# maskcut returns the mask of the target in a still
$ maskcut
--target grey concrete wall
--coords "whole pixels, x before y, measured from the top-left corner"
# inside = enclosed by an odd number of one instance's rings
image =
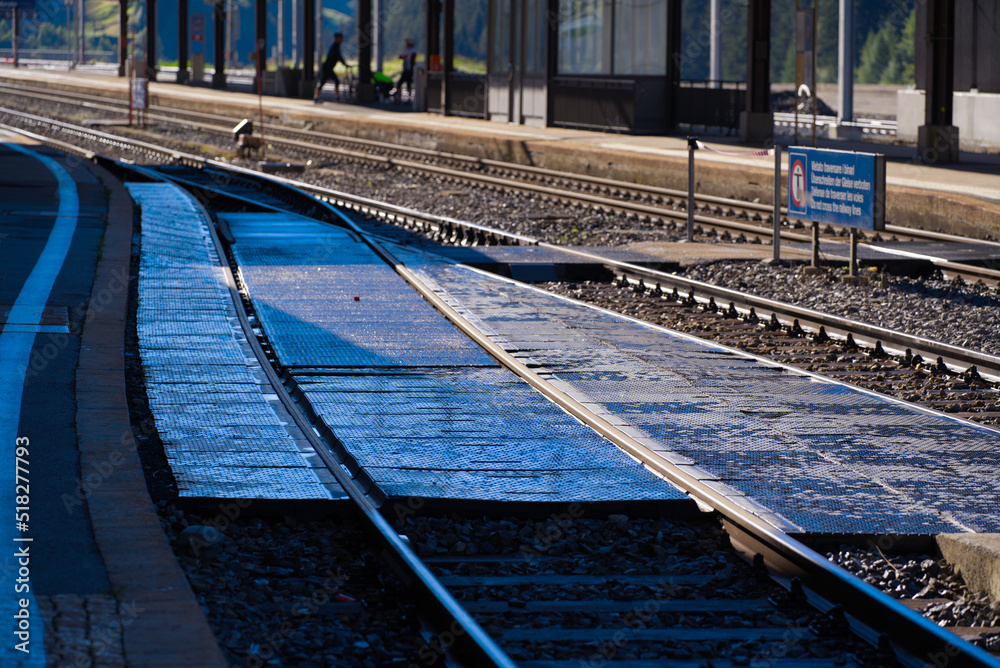
[[[1000,94],[975,92],[954,92],[954,103],[953,122],[959,129],[960,150],[978,152],[1000,149],[1000,125],[995,120],[1000,117]],[[924,90],[904,89],[897,92],[897,138],[904,141],[916,141],[918,127],[924,123],[925,101]]]

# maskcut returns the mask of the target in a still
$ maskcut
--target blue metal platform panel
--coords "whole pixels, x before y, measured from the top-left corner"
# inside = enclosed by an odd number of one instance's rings
[[[804,532],[925,534],[957,531],[994,532],[1000,530],[1000,431],[745,355],[695,338],[636,321],[400,247],[397,255],[414,271],[509,352],[533,364],[578,399],[615,418],[668,459],[695,464],[702,477],[744,504],[758,504]]]
[[[541,501],[684,500],[686,496],[556,406],[494,360],[425,301],[375,253],[350,233],[305,220],[271,214],[224,214],[236,241],[232,250],[263,327],[280,360],[313,409],[367,476],[388,497],[414,496],[492,501]]]
[[[476,247],[454,246],[425,246],[420,249],[467,265],[527,282],[585,279],[593,275],[595,269],[603,266],[602,262],[550,248],[535,246],[482,246]],[[665,271],[677,270],[679,263],[638,252],[608,247],[590,247],[580,250],[612,260]]]
[[[298,443],[284,427],[290,420],[270,388],[244,336],[236,316],[222,268],[201,212],[181,189],[168,184],[128,184],[132,196],[142,209],[142,246],[139,275],[138,335],[149,404],[182,498],[238,498],[284,500],[341,498],[345,495],[305,442]]]

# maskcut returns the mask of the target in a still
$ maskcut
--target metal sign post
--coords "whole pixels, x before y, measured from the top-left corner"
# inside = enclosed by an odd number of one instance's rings
[[[695,209],[694,196],[694,152],[697,148],[697,138],[693,137],[688,137],[688,186],[687,209],[687,241],[694,242],[694,213]]]
[[[781,202],[781,173],[782,169],[781,164],[781,146],[775,143],[774,150],[775,163],[774,172],[774,184],[773,207],[773,235],[772,239],[773,255],[772,260],[775,264],[780,263],[780,256]]]
[[[67,47],[67,58],[68,68],[72,70],[74,58],[74,41],[72,37],[73,32],[72,9],[76,3],[76,0],[64,0],[64,5],[66,9]]]
[[[12,51],[13,67],[19,67],[19,40],[20,24],[19,9],[15,6],[13,10],[12,27]]]

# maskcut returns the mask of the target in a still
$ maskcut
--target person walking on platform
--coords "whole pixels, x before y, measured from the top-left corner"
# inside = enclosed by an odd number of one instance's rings
[[[408,85],[409,95],[413,96],[414,77],[414,72],[417,56],[417,51],[415,47],[415,42],[411,37],[405,40],[406,50],[399,56],[403,61],[403,67],[401,75],[396,87],[396,100],[402,100],[402,88],[404,83]]]
[[[343,33],[336,33],[334,36],[334,41],[329,50],[323,65],[321,72],[321,77],[316,86],[314,94],[314,102],[318,104],[320,100],[319,98],[323,87],[326,81],[332,80],[335,87],[335,99],[339,101],[339,78],[335,72],[334,68],[337,63],[342,63],[346,68],[348,66],[341,53],[341,46],[344,40]]]

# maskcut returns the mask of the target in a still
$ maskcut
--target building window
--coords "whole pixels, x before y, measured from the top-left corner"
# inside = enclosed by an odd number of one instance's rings
[[[560,0],[559,25],[559,55],[558,70],[560,74],[610,74],[610,53],[604,43],[608,35],[605,18],[612,5],[604,0]]]
[[[667,2],[673,0],[559,0],[559,45],[558,74],[575,74],[666,75],[666,60]]]
[[[614,73],[624,75],[666,75],[666,8],[667,0],[615,0],[614,20],[615,34]]]
[[[546,0],[525,0],[526,25],[525,30],[525,43],[524,74],[544,75],[546,71],[546,56],[545,52],[547,21]]]

